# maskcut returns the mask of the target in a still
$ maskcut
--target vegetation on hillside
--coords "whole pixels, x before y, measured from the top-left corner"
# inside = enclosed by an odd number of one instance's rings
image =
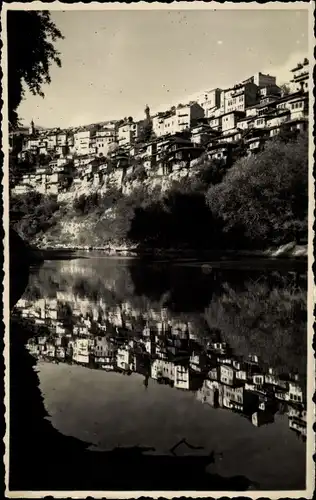
[[[56,213],[61,207],[54,196],[44,196],[37,192],[32,191],[26,194],[23,194],[10,197],[10,213],[13,215],[11,221],[14,228],[26,241],[31,240],[36,235],[43,233],[56,224]]]
[[[136,243],[141,247],[156,249],[160,248],[221,249],[261,249],[294,241],[298,243],[304,242],[307,236],[308,182],[308,140],[305,134],[294,136],[285,134],[267,143],[263,151],[254,156],[244,156],[242,148],[224,164],[220,161],[210,161],[203,155],[192,168],[193,174],[173,183],[168,191],[162,192],[160,186],[151,191],[145,181],[127,195],[117,188],[112,188],[104,194],[95,193],[88,195],[82,195],[75,199],[65,215],[70,221],[75,217],[79,222],[89,216],[91,231],[82,230],[78,243],[90,246],[97,245]],[[23,219],[19,222],[22,233],[29,237],[50,228],[55,222],[54,212],[59,208],[47,200],[47,207],[42,196],[40,204],[35,194],[26,196]],[[142,166],[138,164],[138,174],[142,175]],[[53,237],[58,240],[58,226]],[[17,197],[11,201],[15,205]],[[27,223],[31,229],[27,230]]]
[[[290,241],[299,241],[307,235],[308,179],[308,143],[306,135],[301,135],[296,140],[285,143],[281,140],[269,142],[266,146],[264,151],[255,156],[238,160],[225,177],[222,183],[210,187],[206,194],[207,201],[214,216],[224,220],[224,230],[228,232],[238,228],[247,244],[255,246],[265,246],[271,244],[280,244]]]

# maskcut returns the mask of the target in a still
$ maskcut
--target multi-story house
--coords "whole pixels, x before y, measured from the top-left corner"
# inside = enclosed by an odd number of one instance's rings
[[[205,117],[211,117],[218,108],[220,108],[221,100],[221,94],[222,90],[218,88],[207,91],[206,91],[199,96],[197,100],[197,103],[203,108]]]
[[[54,151],[57,145],[57,136],[56,132],[51,132],[46,136],[47,142],[47,147],[48,151]]]
[[[216,130],[209,125],[205,124],[199,124],[191,128],[191,137],[192,143],[202,145],[209,143],[211,139],[215,139],[219,135]]]
[[[204,117],[204,110],[201,105],[196,102],[191,102],[184,105],[180,103],[177,107],[173,107],[170,111],[164,113],[160,113],[154,116],[152,121],[153,127],[153,131],[158,138],[165,135],[172,135],[189,129],[196,124],[200,119]]]
[[[235,111],[227,113],[221,117],[222,119],[222,133],[225,134],[229,133],[233,130],[236,129],[237,123],[237,122],[243,118],[245,118],[245,113],[241,111]]]
[[[306,57],[303,62],[296,65],[291,71],[293,75],[293,79],[291,81],[291,89],[293,92],[300,91],[306,91],[306,93],[309,89],[309,61]]]
[[[42,142],[40,138],[41,137],[39,137],[30,136],[26,138],[25,143],[25,149],[30,151],[34,151],[36,154],[40,143]]]
[[[120,147],[124,147],[132,145],[135,141],[139,135],[141,126],[141,122],[134,122],[134,120],[130,118],[130,119],[125,120],[118,128],[118,143]]]
[[[165,116],[164,121],[164,128],[163,126],[164,131],[164,135],[173,135],[178,131],[178,127],[177,118],[175,113],[170,112],[170,113]]]
[[[273,115],[269,117],[267,117],[266,122],[268,129],[269,127],[270,133],[270,137],[272,137],[279,134],[282,126],[285,123],[289,121],[290,117],[290,112],[288,109],[284,109],[279,112],[275,115]]]
[[[111,145],[116,143],[117,138],[116,135],[116,131],[113,129],[102,129],[98,131],[97,131],[95,136],[95,140],[96,154],[99,156],[107,156],[109,149]]]
[[[293,96],[293,97],[287,101],[288,107],[290,110],[291,120],[295,120],[303,118],[307,119],[308,118],[309,110],[309,104],[308,95],[309,94],[305,93],[302,95]]]
[[[73,133],[69,133],[67,137],[67,142],[68,150],[71,155],[75,153],[74,140],[74,135]]]
[[[67,144],[67,133],[63,131],[61,131],[56,134],[56,138],[57,146],[66,146]]]
[[[76,154],[80,156],[80,155],[84,155],[89,154],[90,143],[91,139],[95,134],[96,130],[96,127],[90,127],[88,128],[82,128],[78,130],[74,133],[74,149]]]
[[[231,88],[222,91],[221,96],[221,106],[224,110],[224,114],[234,111],[238,111],[245,112],[246,108],[255,104],[259,101],[259,87],[253,82],[250,81],[246,83],[242,83],[238,84]]]
[[[209,118],[209,124],[211,128],[212,129],[219,132],[222,130],[222,118],[223,114],[222,114],[219,116]]]
[[[152,117],[152,124],[153,132],[157,138],[158,138],[164,135],[165,134],[164,127],[164,120],[166,113],[159,112],[161,113],[158,113]]]
[[[204,109],[198,103],[194,102],[190,102],[189,104],[185,105],[178,105],[176,109],[175,120],[175,125],[176,129],[174,133],[178,132],[182,132],[185,130],[189,129],[196,124],[200,119],[204,118]]]
[[[268,99],[272,100],[280,98],[281,94],[281,88],[276,85],[271,85],[260,88],[259,92],[260,96],[260,100],[261,102],[264,100]]]

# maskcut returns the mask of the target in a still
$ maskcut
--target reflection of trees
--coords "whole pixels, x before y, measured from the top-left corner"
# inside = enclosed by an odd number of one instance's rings
[[[227,342],[236,355],[246,356],[250,353],[257,353],[260,358],[281,371],[299,371],[302,375],[306,370],[306,285],[302,273],[294,272],[242,271],[227,269],[211,269],[209,273],[203,272],[203,266],[176,266],[166,263],[139,263],[130,260],[129,265],[103,259],[99,261],[84,261],[74,269],[68,264],[63,263],[62,269],[52,272],[52,268],[42,269],[30,279],[29,292],[45,296],[56,297],[57,290],[65,290],[76,300],[76,296],[93,304],[96,319],[104,322],[107,312],[112,310],[120,316],[122,326],[132,330],[134,335],[138,335],[147,324],[154,333],[158,321],[166,322],[170,321],[190,324],[191,342],[193,349],[196,341],[206,349],[209,340]],[[112,329],[111,320],[107,322],[107,331],[115,334],[115,324]],[[64,313],[69,316],[73,313],[69,310]]]
[[[209,326],[220,328],[223,337],[232,347],[236,354],[247,355],[252,352],[259,354],[260,358],[276,368],[283,370],[298,371],[304,374],[306,370],[307,326],[307,296],[306,291],[289,284],[282,287],[271,287],[267,280],[257,283],[247,282],[243,290],[237,291],[226,283],[222,294],[213,299],[206,311],[206,318]]]

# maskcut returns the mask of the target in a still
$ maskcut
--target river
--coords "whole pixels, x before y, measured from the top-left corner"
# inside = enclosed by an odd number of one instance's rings
[[[132,447],[149,447],[147,454],[173,456],[201,455],[214,451],[215,459],[210,471],[225,477],[240,475],[248,478],[258,490],[305,489],[306,415],[307,280],[304,265],[298,267],[290,262],[271,261],[211,262],[143,262],[133,259],[92,257],[47,262],[31,271],[28,286],[12,313],[27,323],[34,335],[28,340],[27,347],[36,361],[42,396],[51,423],[62,435],[75,437],[91,444],[89,449],[101,451]]]

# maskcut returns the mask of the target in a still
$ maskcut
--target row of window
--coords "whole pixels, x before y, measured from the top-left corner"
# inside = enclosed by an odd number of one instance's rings
[[[302,397],[301,395],[297,395],[290,393],[290,399],[294,401],[298,401],[300,402],[302,401]]]
[[[305,107],[304,106],[304,104],[301,100],[300,102],[296,102],[291,105],[291,109],[297,109]]]
[[[230,107],[234,105],[238,102],[241,103],[239,102],[244,102],[244,95],[239,95],[241,96],[233,98],[227,102],[227,105]]]

